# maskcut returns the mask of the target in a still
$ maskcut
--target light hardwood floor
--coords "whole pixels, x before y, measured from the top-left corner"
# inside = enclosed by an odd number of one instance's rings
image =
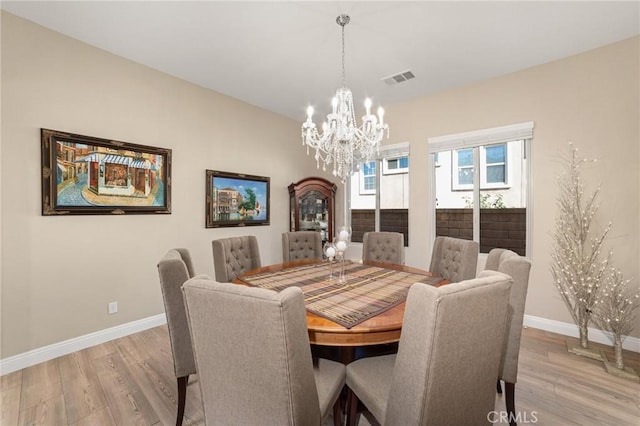
[[[171,425],[175,423],[176,401],[176,384],[166,326],[161,326],[74,353],[1,377],[1,425]],[[607,375],[601,362],[569,354],[566,349],[566,342],[577,340],[534,329],[524,329],[522,340],[518,382],[516,388],[516,409],[521,417],[519,424],[560,425],[640,425],[640,383]],[[203,425],[203,414],[196,375],[188,385],[184,425]],[[625,363],[640,371],[640,354],[625,351]],[[504,411],[503,396],[496,395],[496,411]],[[612,352],[609,347],[593,344],[597,348],[604,349],[611,358]],[[360,424],[366,424],[364,417]]]

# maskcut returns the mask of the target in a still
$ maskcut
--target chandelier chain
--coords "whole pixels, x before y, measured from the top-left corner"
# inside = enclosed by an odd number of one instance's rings
[[[345,60],[345,24],[341,24],[342,30],[342,87],[346,87],[346,81]]]

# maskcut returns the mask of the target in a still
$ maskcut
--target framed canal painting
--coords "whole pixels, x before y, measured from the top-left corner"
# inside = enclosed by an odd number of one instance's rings
[[[45,129],[41,129],[42,211],[43,215],[129,214],[171,214],[171,150]]]
[[[258,176],[210,170],[206,170],[206,228],[241,226],[262,225],[269,225],[270,217],[270,178]]]

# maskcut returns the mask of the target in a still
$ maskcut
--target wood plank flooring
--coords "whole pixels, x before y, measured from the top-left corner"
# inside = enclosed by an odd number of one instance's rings
[[[177,393],[168,334],[166,326],[161,326],[74,353],[6,375],[1,378],[0,425],[174,425],[177,403]],[[558,425],[594,425],[636,426],[640,424],[640,383],[608,375],[600,362],[567,353],[567,341],[577,342],[571,338],[530,328],[523,331],[519,369],[519,380],[516,386],[516,409],[520,416],[519,424]],[[192,377],[188,386],[184,425],[203,425],[203,414],[196,375]],[[640,371],[640,354],[624,351],[625,364]],[[504,411],[504,396],[496,395],[496,411]],[[595,348],[603,349],[612,360],[613,353],[610,347],[591,343]],[[368,424],[363,416],[360,426]],[[507,424],[498,420],[495,424]]]

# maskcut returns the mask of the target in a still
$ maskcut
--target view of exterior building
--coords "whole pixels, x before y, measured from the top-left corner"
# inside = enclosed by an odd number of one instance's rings
[[[405,237],[405,245],[408,245],[409,236],[408,229],[409,187],[409,154],[392,154],[379,160],[362,164],[357,172],[352,175],[350,182],[350,189],[352,240],[361,243],[364,232],[375,231],[376,191],[376,173],[380,168],[380,218],[379,231],[402,232]]]

